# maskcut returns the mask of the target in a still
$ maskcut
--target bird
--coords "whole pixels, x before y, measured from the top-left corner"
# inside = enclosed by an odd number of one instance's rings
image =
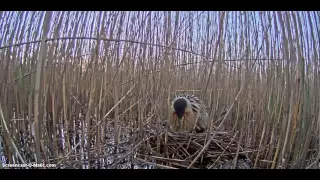
[[[197,97],[193,95],[183,94],[179,94],[181,95],[177,95],[171,103],[169,110],[168,120],[169,130],[172,132],[189,132],[189,133],[193,131],[198,132],[202,131],[206,129],[208,125],[209,116],[206,109],[207,109],[206,106],[203,101],[202,101]]]

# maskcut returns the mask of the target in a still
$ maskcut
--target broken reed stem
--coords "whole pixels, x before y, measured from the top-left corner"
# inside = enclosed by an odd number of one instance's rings
[[[237,101],[240,96],[240,95],[244,88],[245,83],[244,83],[241,88],[239,92],[238,93],[238,94],[229,108],[223,119],[220,123],[218,127],[217,128],[218,131],[227,118],[229,114],[233,108],[233,107]],[[205,145],[196,157],[190,164],[188,167],[188,169],[192,167],[192,166],[204,152],[209,146],[211,142],[214,138],[217,132],[216,130]]]
[[[10,141],[11,145],[15,152],[16,154],[17,152],[18,157],[23,165],[24,163],[25,165],[25,160],[23,159],[21,155],[10,134],[10,131],[9,131],[6,123],[5,120],[2,109],[1,104],[0,102],[0,111],[2,126],[3,126],[8,137]]]
[[[228,148],[235,138],[237,136],[238,132],[238,130],[233,137],[228,145],[219,156],[213,163],[209,168],[210,170],[212,167],[220,158]]]

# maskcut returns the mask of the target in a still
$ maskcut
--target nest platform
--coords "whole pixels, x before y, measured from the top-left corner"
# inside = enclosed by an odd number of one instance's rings
[[[198,155],[215,132],[215,135],[209,144],[209,146],[205,149],[201,155],[190,168],[195,169],[251,169],[251,163],[248,155],[248,151],[246,151],[239,145],[238,136],[236,133],[218,131],[211,133],[208,137],[207,132],[194,134],[190,133],[167,132],[163,132],[158,136],[154,134],[144,143],[143,148],[139,149],[137,157],[142,163],[153,165],[158,168],[182,169],[187,168]]]

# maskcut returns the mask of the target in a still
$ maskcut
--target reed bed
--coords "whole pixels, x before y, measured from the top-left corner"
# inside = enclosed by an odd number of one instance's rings
[[[147,168],[197,168],[236,168],[241,160],[244,167],[257,168],[319,168],[320,152],[320,113],[319,26],[319,12],[284,12],[280,11],[252,12],[229,11],[215,12],[198,11],[200,12],[152,12],[148,11],[138,12],[115,11],[107,12],[57,12],[1,11],[0,20],[0,153],[3,164],[36,162],[41,163],[56,163],[58,168]],[[207,106],[210,118],[210,127],[204,134],[175,134],[163,129],[167,119],[169,103],[177,93],[188,93],[198,96]],[[120,163],[129,162],[129,166],[123,167]]]

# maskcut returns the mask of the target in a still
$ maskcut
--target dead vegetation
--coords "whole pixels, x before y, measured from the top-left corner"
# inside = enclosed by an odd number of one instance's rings
[[[235,168],[240,161],[247,161],[251,168],[319,168],[320,151],[319,58],[319,12],[148,12],[29,12],[1,11],[0,16],[0,127],[1,152],[7,163],[41,162],[58,164],[58,168],[132,168],[119,166],[125,161],[135,162],[141,167],[146,164],[162,168]],[[168,105],[176,93],[188,93],[196,95],[207,104],[211,122],[211,128],[203,134],[191,135],[171,134],[161,128],[167,117]]]

